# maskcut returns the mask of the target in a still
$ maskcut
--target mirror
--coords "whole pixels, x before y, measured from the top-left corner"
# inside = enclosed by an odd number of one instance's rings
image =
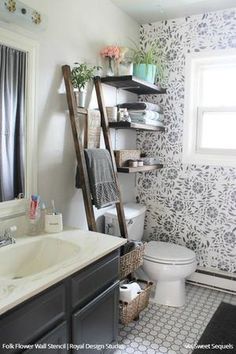
[[[24,196],[25,192],[25,132],[26,112],[25,108],[26,98],[26,80],[27,58],[27,53],[23,51],[10,47],[4,45],[0,43],[0,202],[12,200]]]
[[[37,193],[36,182],[36,163],[35,159],[37,148],[37,143],[35,125],[35,97],[36,75],[36,62],[38,50],[38,42],[1,28],[0,33],[0,218],[7,217],[14,214],[25,212],[26,208],[26,200],[29,195],[33,193]]]

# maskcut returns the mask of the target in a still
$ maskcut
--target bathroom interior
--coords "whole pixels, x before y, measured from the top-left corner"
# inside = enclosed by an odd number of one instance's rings
[[[64,0],[0,0],[0,294],[0,353],[116,353],[179,354],[236,353],[236,106],[235,93],[236,71],[236,0]]]

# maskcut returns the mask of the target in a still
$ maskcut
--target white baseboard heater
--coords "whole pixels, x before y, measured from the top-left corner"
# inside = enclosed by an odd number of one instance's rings
[[[198,268],[195,273],[193,273],[188,279],[187,277],[187,282],[196,285],[208,287],[217,290],[231,293],[236,294],[236,273],[232,273],[221,271],[216,270],[211,268],[207,268],[199,267]]]

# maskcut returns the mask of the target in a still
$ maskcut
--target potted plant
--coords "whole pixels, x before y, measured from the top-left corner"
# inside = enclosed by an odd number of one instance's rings
[[[138,46],[137,45],[135,49],[132,49],[133,54],[132,56],[134,65],[133,72],[134,76],[153,84],[156,80],[158,75],[159,81],[163,78],[163,68],[161,64],[160,59],[159,50],[155,44],[151,45],[147,48],[138,48]]]
[[[71,76],[72,82],[73,87],[78,90],[76,95],[78,107],[85,107],[85,102],[86,86],[89,81],[95,76],[96,71],[100,69],[100,67],[98,66],[89,66],[88,64],[84,63],[78,63],[76,62],[71,72]]]

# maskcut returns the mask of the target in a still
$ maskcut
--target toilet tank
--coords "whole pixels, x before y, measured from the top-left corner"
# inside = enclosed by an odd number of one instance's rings
[[[125,203],[124,206],[124,211],[126,222],[128,234],[128,239],[130,240],[141,241],[143,235],[144,227],[144,223],[146,208],[144,205],[135,203]],[[105,233],[116,236],[120,236],[120,232],[118,220],[117,215],[116,208],[111,208],[104,214],[105,218]]]

